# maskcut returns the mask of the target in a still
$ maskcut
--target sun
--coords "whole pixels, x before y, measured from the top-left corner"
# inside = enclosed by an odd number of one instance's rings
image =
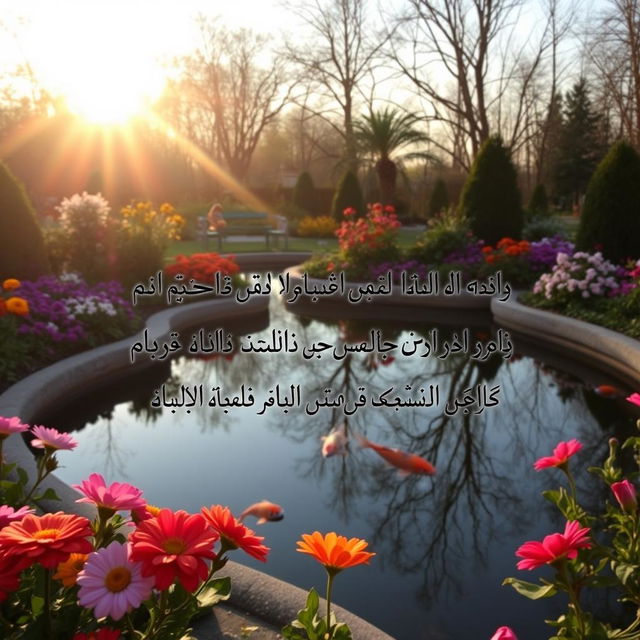
[[[134,4],[97,2],[64,5],[68,9],[58,14],[47,15],[50,31],[42,34],[32,52],[33,63],[46,85],[54,94],[63,98],[70,110],[92,123],[116,124],[124,122],[142,113],[162,92],[166,79],[166,72],[161,62],[162,55],[167,53],[167,39],[161,37],[152,20],[153,15],[143,11],[144,7]]]

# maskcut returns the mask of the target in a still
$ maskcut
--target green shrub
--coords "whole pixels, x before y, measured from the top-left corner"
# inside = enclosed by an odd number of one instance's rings
[[[408,256],[425,264],[437,264],[454,251],[462,250],[473,240],[469,223],[456,209],[446,209],[428,222],[429,228],[419,236],[416,242],[408,251]]]
[[[434,186],[428,205],[428,215],[430,219],[441,213],[449,207],[449,197],[445,181],[439,177]]]
[[[472,230],[475,235],[489,244],[494,244],[504,237],[521,238],[523,223],[523,215],[515,168],[508,151],[504,146],[500,136],[494,135],[487,140],[479,151],[463,189],[461,197],[460,212],[470,220]]]
[[[597,168],[588,185],[582,214],[577,234],[576,243],[578,249],[590,251],[597,247],[607,259],[618,262],[630,257],[634,258],[640,256],[640,156],[628,142],[620,141],[613,146]]]
[[[358,216],[365,216],[366,210],[363,195],[356,175],[352,171],[347,171],[343,176],[338,185],[335,193],[332,208],[332,213],[334,218],[339,221],[343,221],[343,212],[346,208],[353,207],[357,212]]]
[[[42,230],[38,223],[32,206],[22,186],[4,163],[0,161],[0,238],[2,238],[2,249],[0,253],[0,279],[8,278],[33,279],[50,271]]]
[[[530,217],[546,215],[549,213],[549,206],[547,194],[543,184],[537,184],[532,194],[527,208],[527,212]]]
[[[310,174],[305,171],[300,174],[294,187],[292,200],[294,205],[308,214],[313,214],[317,213],[317,199],[313,182]]]
[[[567,237],[566,229],[564,225],[559,219],[552,216],[544,215],[536,215],[525,224],[522,234],[523,239],[530,241],[538,241],[546,237],[550,238],[556,236]]]

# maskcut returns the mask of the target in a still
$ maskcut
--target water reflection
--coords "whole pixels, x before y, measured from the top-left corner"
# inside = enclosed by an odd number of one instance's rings
[[[551,367],[528,342],[514,339],[518,354],[507,360],[495,355],[484,362],[453,355],[447,358],[387,357],[374,353],[346,353],[343,358],[304,359],[296,354],[269,355],[239,352],[239,331],[234,331],[234,356],[179,359],[163,369],[148,370],[131,396],[119,392],[109,400],[104,392],[88,420],[102,427],[77,433],[85,452],[79,463],[69,457],[63,478],[78,483],[89,469],[148,488],[154,484],[163,487],[163,505],[183,508],[186,497],[195,505],[212,503],[210,486],[216,486],[216,500],[240,508],[265,497],[284,505],[287,515],[282,523],[268,525],[269,545],[284,557],[294,546],[292,542],[306,527],[331,528],[367,538],[377,555],[366,580],[342,596],[342,603],[404,640],[426,637],[415,630],[429,627],[442,638],[487,637],[501,624],[511,623],[503,615],[519,615],[523,639],[544,637],[542,618],[554,615],[553,603],[519,607],[508,590],[499,586],[504,575],[516,575],[514,551],[523,540],[540,538],[555,529],[559,519],[552,506],[543,502],[539,491],[556,486],[561,478],[533,472],[532,461],[548,454],[559,440],[577,437],[585,445],[577,460],[585,466],[604,457],[610,435],[631,430],[633,421],[623,402],[597,397],[593,387],[609,381],[597,372],[567,375]],[[258,416],[254,410],[194,408],[190,415],[150,409],[153,392],[163,382],[172,389],[191,384],[237,388],[243,384],[264,395],[276,384],[300,383],[312,397],[327,388],[353,402],[364,386],[370,396],[393,386],[438,384],[445,399],[453,400],[465,389],[481,383],[501,385],[500,406],[477,415],[445,415],[439,407],[412,409],[364,407],[347,417],[338,407],[309,415],[301,409]],[[353,343],[365,340],[372,328],[380,329],[385,340],[396,342],[407,339],[411,330],[422,336],[434,327],[425,320],[401,326],[379,322],[375,326],[356,320],[336,322],[295,316],[274,305],[270,325],[293,331],[301,345],[320,340]],[[357,432],[375,442],[416,454],[436,465],[438,475],[401,477],[373,451],[358,447]],[[166,487],[161,456],[168,447],[172,457],[192,461],[183,475],[199,474],[186,495],[178,486],[174,505]],[[347,456],[322,457],[322,438],[341,422],[349,439]],[[475,624],[451,613],[462,607],[473,607],[475,589],[483,590],[485,610]],[[77,404],[73,412],[45,418],[48,425],[80,428]],[[603,503],[602,490],[586,472],[578,479],[595,506]],[[388,588],[403,596],[401,621],[385,610]],[[479,324],[471,328],[475,335],[494,336],[498,328]],[[287,567],[279,576],[305,585],[296,569]],[[460,327],[438,326],[444,340]],[[222,449],[214,462],[201,452]],[[153,463],[145,463],[146,449],[152,449]],[[278,485],[279,495],[265,494]],[[133,384],[122,384],[131,395]]]

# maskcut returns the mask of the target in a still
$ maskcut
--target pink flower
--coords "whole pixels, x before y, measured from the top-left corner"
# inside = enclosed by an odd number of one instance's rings
[[[143,577],[141,564],[130,560],[130,545],[113,542],[106,547],[90,554],[82,571],[78,574],[77,583],[80,587],[78,593],[78,602],[84,607],[94,609],[94,617],[99,618],[109,616],[115,620],[119,620],[128,612],[137,607],[150,596],[154,581],[154,577]]]
[[[564,558],[575,559],[579,548],[590,548],[591,544],[588,539],[590,528],[581,528],[579,521],[571,521],[566,524],[564,533],[556,533],[546,536],[542,542],[534,541],[526,542],[518,548],[515,555],[524,559],[517,563],[518,569],[527,569],[531,570],[546,564],[550,564]]]
[[[356,209],[352,207],[347,207],[349,208],[344,209],[343,214],[344,216],[348,216],[355,215],[356,213]]]
[[[21,520],[26,515],[34,513],[34,510],[26,506],[21,507],[17,510],[7,505],[0,505],[0,529],[1,529],[13,521]]]
[[[637,501],[636,490],[633,484],[626,479],[622,481],[611,484],[611,489],[620,505],[623,510],[630,513],[635,512],[637,508]]]
[[[8,418],[6,417],[0,417],[0,440],[1,440],[15,433],[23,432],[29,429],[29,425],[20,422],[19,418],[15,417]]]
[[[84,494],[85,498],[81,498],[75,501],[81,503],[85,502],[114,511],[143,509],[145,505],[145,501],[142,497],[142,491],[131,485],[126,483],[113,483],[107,487],[103,476],[97,473],[92,473],[88,479],[82,481],[81,485],[72,485],[75,489]]]
[[[582,448],[582,444],[577,439],[573,439],[567,442],[560,442],[553,451],[553,456],[541,458],[534,463],[534,468],[539,471],[544,468],[553,467],[561,467],[567,464],[568,459]]]
[[[516,635],[510,627],[506,626],[500,626],[496,631],[490,640],[518,640]]]
[[[638,406],[640,406],[640,393],[634,393],[632,394],[626,398],[627,401]]]
[[[32,427],[31,432],[36,437],[31,442],[32,447],[56,450],[72,450],[77,446],[77,442],[68,434],[59,432],[55,429],[37,425]]]

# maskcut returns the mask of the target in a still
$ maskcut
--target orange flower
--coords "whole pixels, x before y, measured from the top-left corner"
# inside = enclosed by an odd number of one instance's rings
[[[92,535],[89,519],[79,516],[58,512],[45,514],[41,516],[27,515],[22,520],[9,524],[0,531],[0,555],[17,556],[25,562],[25,567],[37,562],[46,568],[53,568],[68,559],[71,553],[90,553],[93,549],[92,545],[87,538]]]
[[[521,249],[517,246],[519,245],[512,245],[505,248],[505,253],[510,256],[516,256],[520,255],[521,251]]]
[[[490,245],[486,245],[488,246],[485,246],[481,249],[482,253],[487,254],[488,254],[492,253],[493,249]]]
[[[16,289],[21,286],[21,282],[17,279],[13,278],[9,278],[4,280],[2,284],[2,288],[7,291],[10,291]]]
[[[312,534],[302,534],[302,540],[297,542],[298,547],[297,551],[311,555],[329,571],[335,573],[344,569],[362,564],[368,564],[370,559],[375,553],[363,551],[368,545],[367,541],[357,538],[348,539],[343,536],[339,536],[334,532],[328,533],[324,536],[317,531]]]
[[[255,532],[247,527],[235,518],[229,508],[218,505],[213,505],[209,509],[202,507],[201,512],[205,519],[220,536],[222,538],[223,546],[233,549],[240,548],[253,557],[265,563],[266,561],[269,548],[262,544],[264,538],[255,535]]]
[[[53,575],[54,578],[60,580],[65,587],[75,586],[78,573],[83,569],[88,556],[87,554],[76,553],[72,553],[69,557],[67,561],[59,564],[57,568],[57,572]]]
[[[10,313],[23,316],[29,314],[29,307],[28,303],[24,298],[18,297],[11,297],[6,300],[6,310]]]

